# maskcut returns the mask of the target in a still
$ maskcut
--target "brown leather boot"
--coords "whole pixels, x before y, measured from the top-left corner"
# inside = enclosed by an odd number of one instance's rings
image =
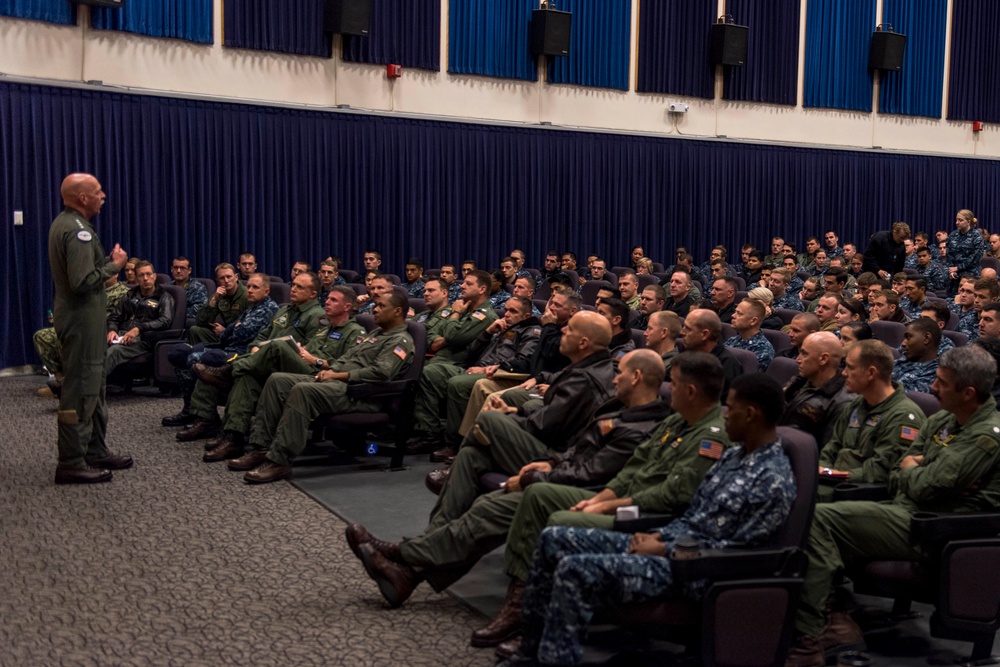
[[[220,442],[216,447],[206,452],[203,456],[203,461],[208,462],[215,462],[242,457],[244,453],[243,434],[230,431],[224,431]]]
[[[790,646],[786,656],[785,667],[824,667],[826,661],[820,644],[817,638],[798,635]]]
[[[214,420],[210,420],[199,418],[194,424],[176,434],[176,439],[181,442],[198,440],[211,438],[217,434],[221,426],[221,421],[217,418]]]
[[[357,557],[361,558],[360,548],[361,544],[367,544],[391,561],[401,564],[406,564],[401,555],[400,543],[384,541],[373,536],[361,523],[349,523],[345,532],[348,544],[352,551]]]
[[[834,611],[829,614],[827,624],[819,638],[821,648],[825,655],[835,657],[845,651],[866,651],[866,646],[862,630],[846,611]]]
[[[488,625],[473,632],[471,642],[473,647],[495,647],[521,631],[522,626],[521,617],[521,603],[525,587],[525,583],[517,579],[512,579],[508,588],[506,599],[501,609]]]

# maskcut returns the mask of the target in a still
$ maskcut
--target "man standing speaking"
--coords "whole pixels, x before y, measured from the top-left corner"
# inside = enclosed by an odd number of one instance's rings
[[[109,261],[90,221],[101,209],[106,197],[98,180],[93,175],[78,173],[66,176],[60,188],[65,207],[50,227],[48,244],[50,265],[55,286],[54,325],[62,352],[65,376],[58,412],[58,463],[55,476],[55,484],[90,483],[111,481],[111,470],[129,468],[133,463],[131,457],[115,455],[108,451],[105,440],[108,419],[105,396],[104,360],[106,352],[106,297],[103,281],[119,272],[126,262],[128,254],[116,243]]]

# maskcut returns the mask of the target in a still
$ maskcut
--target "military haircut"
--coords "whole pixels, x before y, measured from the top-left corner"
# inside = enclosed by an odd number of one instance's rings
[[[147,266],[151,268],[154,274],[156,273],[155,269],[150,261],[144,260],[139,260],[134,267],[134,271],[138,274],[139,269]]]
[[[974,388],[980,404],[986,401],[991,395],[991,390],[997,375],[997,364],[994,358],[982,347],[973,345],[953,348],[944,353],[939,359],[939,368],[948,370],[953,373],[956,385],[959,390],[969,387]]]
[[[751,249],[748,253],[748,257],[752,257],[758,259],[759,261],[763,262],[765,254],[760,250],[755,249]]]
[[[192,268],[190,260],[186,257],[181,255],[181,256],[174,257],[173,262],[184,262],[188,263],[190,269],[191,268]]]
[[[921,335],[929,335],[931,338],[931,343],[936,350],[940,343],[942,335],[941,330],[936,320],[925,317],[920,317],[910,321],[905,326]]]
[[[762,373],[741,375],[734,378],[730,386],[730,390],[736,400],[756,406],[760,411],[766,426],[776,426],[783,415],[785,406],[783,389],[776,379]]]
[[[531,314],[532,305],[530,300],[524,297],[514,295],[507,300],[506,305],[508,305],[512,302],[518,303],[522,308],[526,314],[530,316]]]
[[[722,277],[714,278],[713,282],[723,281],[726,285],[734,291],[738,291],[738,285],[735,279],[731,276],[720,276]],[[711,264],[716,266],[716,261]],[[720,260],[719,263],[725,263]]]
[[[887,383],[891,382],[891,378],[895,362],[892,352],[888,345],[877,339],[858,341],[851,351],[857,350],[859,354],[859,361],[863,368],[874,367],[880,380]]]
[[[945,324],[950,321],[951,312],[947,304],[943,301],[935,299],[925,301],[921,306],[921,313],[929,311],[934,313],[933,319]],[[984,311],[987,309],[984,306]]]
[[[237,271],[235,267],[231,263],[223,262],[216,265],[214,271],[214,275],[218,276],[219,272],[227,269],[231,271],[235,274]]]
[[[612,298],[605,298],[600,301],[600,305],[604,305],[608,307],[613,317],[617,316],[621,318],[621,326],[626,327],[629,321],[630,309],[626,303],[620,299]]]
[[[992,278],[981,278],[975,281],[974,286],[974,290],[988,290],[992,300],[996,300],[999,295],[1000,297],[1000,282]]]
[[[649,316],[649,322],[654,324],[654,326],[661,327],[667,329],[669,337],[675,341],[680,334],[683,323],[682,319],[675,313],[671,311],[656,311]]]
[[[900,302],[900,297],[898,293],[890,289],[883,289],[875,292],[875,298],[881,297],[885,298],[888,304],[898,306]]]
[[[803,328],[808,331],[813,332],[819,331],[821,324],[818,318],[814,313],[802,312],[792,317],[792,322],[798,321]]]
[[[429,285],[432,283],[437,283],[442,291],[448,292],[449,288],[448,283],[444,279],[440,278],[433,278],[426,280],[425,285]]]
[[[767,310],[764,304],[760,301],[750,298],[746,298],[740,303],[750,309],[753,317],[757,318],[758,322],[756,326],[760,326],[766,316]]]
[[[480,287],[484,287],[487,291],[488,295],[492,285],[492,278],[491,274],[482,270],[476,269],[469,272],[468,276],[474,278]]]
[[[340,264],[339,260],[332,258],[326,259],[320,262],[319,266],[321,267],[325,266],[333,268],[335,271],[339,271]],[[305,271],[308,272],[311,270],[311,266],[310,268]]]
[[[907,276],[907,282],[913,282],[917,288],[927,290],[927,283],[926,279],[920,276]]]
[[[269,275],[261,272],[256,272],[251,274],[250,278],[257,277],[261,279],[262,287],[269,290],[271,285],[271,280]]]
[[[305,271],[310,271],[312,268],[311,264],[307,261],[302,259],[300,259],[293,262],[293,267],[296,265],[301,265],[305,266]]]
[[[387,298],[391,307],[400,309],[403,314],[407,313],[409,309],[409,303],[408,296],[400,292],[399,290],[392,289],[381,295],[385,298]]]
[[[563,292],[562,294],[566,299],[568,307],[575,310],[580,310],[582,303],[582,298],[580,294],[573,291]]]
[[[341,294],[347,304],[352,310],[355,308],[357,301],[357,296],[353,289],[345,285],[336,285],[331,287],[330,294],[335,292]]]
[[[654,285],[647,285],[642,291],[651,290],[655,295],[656,300],[665,302],[668,295],[667,291],[660,285]]]
[[[383,259],[382,258],[381,254],[377,249],[370,248],[363,251],[363,255],[371,254],[375,256],[379,260]]]
[[[788,286],[791,281],[791,272],[783,267],[774,267],[771,273],[772,277],[775,276],[780,276],[783,280],[785,285]]]
[[[652,350],[646,349],[637,349],[627,353],[619,364],[619,368],[625,367],[632,371],[639,371],[642,378],[642,384],[648,388],[653,389],[659,388],[666,377],[666,368],[661,356]]]
[[[299,275],[304,275],[310,278],[311,282],[311,289],[316,292],[319,293],[321,285],[321,281],[316,273],[311,271],[306,272]]]
[[[841,267],[833,267],[827,270],[826,275],[834,277],[838,284],[845,285],[847,281],[848,274],[847,270]]]
[[[424,265],[422,259],[415,257],[410,257],[406,262],[404,266],[415,266],[423,271]]]
[[[856,282],[859,286],[864,286],[869,287],[879,282],[878,277],[872,272],[863,272],[857,277]]]
[[[672,371],[676,369],[682,380],[696,387],[699,394],[706,400],[714,402],[720,401],[725,380],[722,364],[715,355],[704,352],[685,351],[676,356],[672,363]]]

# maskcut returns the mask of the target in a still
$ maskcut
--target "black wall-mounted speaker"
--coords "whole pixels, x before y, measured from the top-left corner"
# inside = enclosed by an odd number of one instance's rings
[[[568,12],[546,9],[535,9],[532,13],[529,44],[532,55],[568,56],[570,44],[571,19],[572,15]]]
[[[869,68],[874,69],[892,71],[901,71],[907,39],[907,35],[883,31],[874,31],[871,37],[869,59]]]
[[[710,41],[710,62],[714,65],[744,65],[746,61],[749,27],[729,23],[725,24],[716,23],[711,26]]]
[[[324,32],[363,36],[367,36],[369,32],[371,5],[371,0],[327,0],[324,13]]]

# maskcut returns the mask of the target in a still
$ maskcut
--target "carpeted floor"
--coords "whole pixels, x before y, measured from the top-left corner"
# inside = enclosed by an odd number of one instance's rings
[[[344,542],[342,520],[287,482],[249,488],[222,464],[201,463],[201,443],[176,443],[173,430],[159,427],[160,416],[177,411],[180,401],[138,396],[110,398],[109,443],[113,451],[135,456],[136,468],[116,473],[112,484],[58,487],[53,484],[56,401],[35,396],[41,377],[0,378],[0,425],[5,435],[0,457],[0,665],[429,665],[493,665],[492,651],[471,649],[467,638],[484,619],[449,596],[421,587],[405,607],[390,611]]]

